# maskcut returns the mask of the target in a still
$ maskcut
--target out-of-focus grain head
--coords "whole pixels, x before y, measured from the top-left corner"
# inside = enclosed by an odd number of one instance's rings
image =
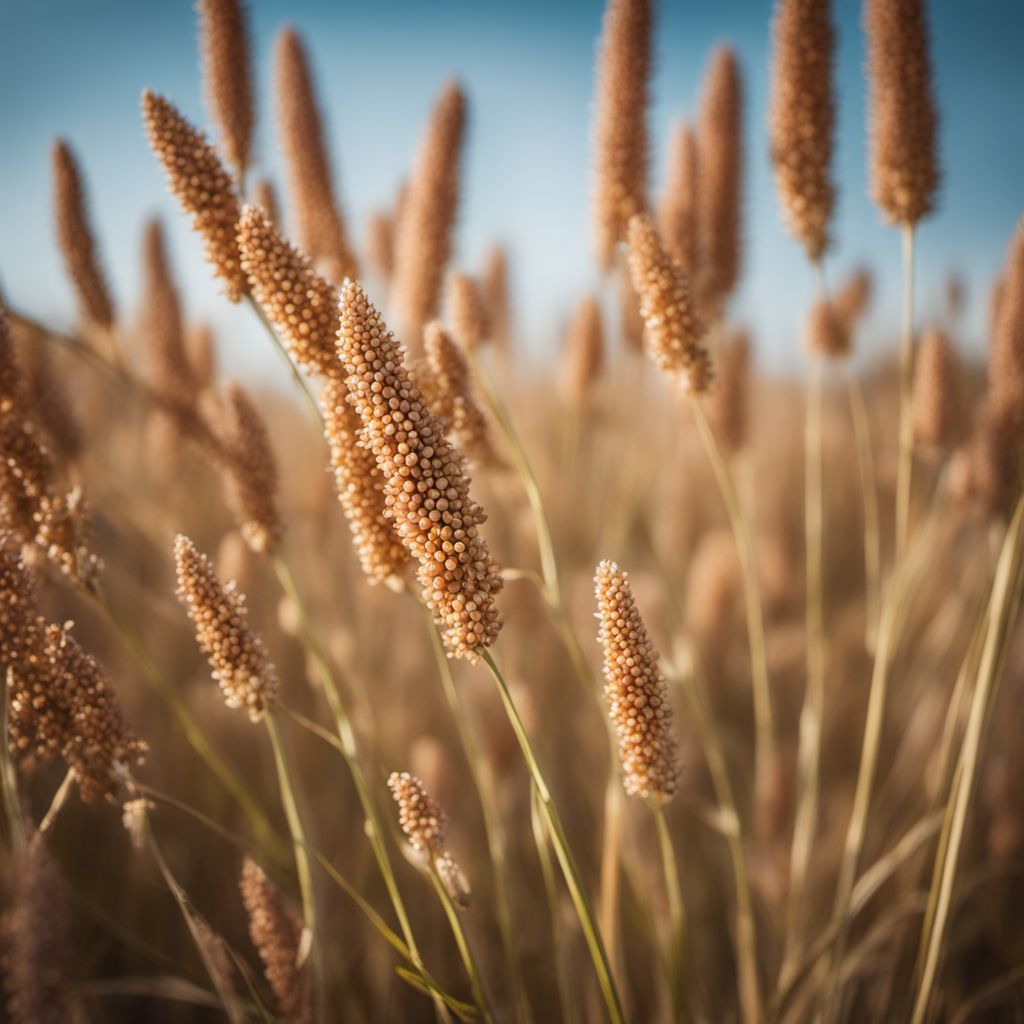
[[[491,338],[499,352],[507,353],[510,349],[512,330],[512,311],[509,280],[509,259],[505,246],[495,245],[489,249],[485,262],[481,280],[481,287],[490,327]]]
[[[933,328],[923,333],[916,358],[912,397],[912,418],[915,443],[930,454],[938,454],[947,450],[955,443],[962,428],[962,415],[960,397],[962,382],[962,368],[951,343],[941,330]]]
[[[246,857],[240,879],[240,890],[247,917],[250,938],[263,964],[265,976],[277,1001],[277,1009],[287,1020],[296,1024],[308,1024],[312,1019],[311,992],[308,964],[301,961],[304,955],[303,948],[304,925],[298,911],[255,862]]]
[[[24,386],[24,407],[40,430],[45,444],[59,464],[66,467],[79,459],[84,447],[83,432],[62,375],[53,361],[47,341],[26,331],[17,347],[17,358]],[[0,382],[0,405],[6,392],[4,383]],[[7,358],[3,353],[3,343],[0,341],[0,360]],[[0,378],[6,372],[0,368]],[[0,333],[4,329],[0,322]]]
[[[247,275],[253,296],[296,360],[302,365],[327,377],[338,375],[341,371],[337,358],[336,343],[338,325],[336,289],[314,270],[306,256],[289,244],[258,206],[245,205],[238,226],[238,245],[243,269]]]
[[[240,263],[236,236],[239,213],[239,203],[233,182],[213,146],[169,101],[147,89],[142,98],[143,115],[151,148],[165,169],[170,190],[191,218],[191,226],[203,239],[206,257],[217,277],[222,281],[227,299],[238,302],[245,292],[246,282]]]
[[[828,230],[834,202],[834,188],[831,175],[834,124],[833,71],[834,41],[830,0],[777,0],[773,25],[773,54],[770,112],[771,152],[780,204],[791,234],[804,245],[812,262],[820,259],[828,244]]]
[[[447,320],[451,327],[452,334],[464,351],[473,353],[490,335],[490,327],[487,310],[478,284],[469,274],[454,272],[449,275],[447,289],[446,304]]]
[[[206,102],[213,121],[217,126],[223,151],[229,164],[233,167],[239,181],[243,179],[250,163],[251,145],[254,117],[249,44],[245,7],[241,0],[198,0],[202,68]]]
[[[578,305],[569,323],[566,335],[563,359],[563,391],[568,402],[579,414],[585,412],[591,405],[594,387],[602,369],[604,358],[604,335],[599,304],[594,296],[587,296]]]
[[[682,122],[675,127],[672,138],[668,173],[658,211],[658,224],[666,249],[687,275],[692,277],[697,273],[699,253],[697,192],[698,180],[698,162],[695,136],[689,124]]]
[[[742,253],[742,124],[743,102],[741,77],[735,55],[731,49],[723,47],[714,52],[704,83],[700,106],[697,131],[699,235],[701,250],[701,293],[711,311],[717,314],[738,282]]]
[[[198,389],[202,393],[210,392],[216,387],[218,376],[218,366],[215,334],[208,323],[196,323],[189,328],[186,337],[186,351],[189,364]]]
[[[858,267],[832,297],[832,308],[840,323],[850,336],[849,343],[852,347],[853,336],[860,321],[866,313],[870,303],[873,287],[870,271],[864,267]]]
[[[460,167],[466,120],[466,101],[460,85],[451,81],[443,90],[433,110],[412,171],[396,228],[395,281],[396,296],[404,335],[407,339],[420,339],[424,323],[437,314],[444,271],[451,255],[451,238],[456,218],[460,187]]]
[[[667,685],[658,668],[658,656],[648,638],[645,625],[636,606],[627,576],[614,562],[604,561],[597,566],[595,585],[599,623],[599,639],[602,646],[605,684],[604,688],[609,714],[617,735],[624,787],[628,793],[660,805],[673,797],[678,786],[679,766]]]
[[[686,594],[686,620],[688,628],[700,644],[705,657],[724,652],[739,616],[742,596],[742,582],[740,565],[734,538],[728,528],[720,528],[707,532],[702,536],[689,566]]]
[[[335,477],[338,497],[346,516],[363,572],[371,584],[381,583],[396,591],[404,590],[404,578],[410,559],[395,530],[392,521],[384,515],[385,503],[384,482],[373,455],[361,441],[362,421],[348,398],[348,390],[344,379],[331,378],[327,382],[320,399],[324,420],[324,430],[331,452],[331,462]]]
[[[940,178],[937,148],[938,116],[934,100],[925,0],[865,0],[864,21],[868,42],[870,176],[872,197],[890,224],[913,225],[932,210]]]
[[[415,850],[426,857],[430,857],[444,849],[447,829],[447,817],[437,801],[426,790],[420,779],[406,772],[392,772],[388,779],[388,784],[398,808],[401,828]]]
[[[706,412],[721,446],[727,453],[736,454],[746,445],[750,395],[750,369],[751,355],[749,337],[745,328],[737,328],[731,332],[729,337],[721,348],[715,386],[709,393],[706,402]]]
[[[956,460],[951,484],[957,497],[974,505],[986,518],[999,519],[1009,515],[1024,483],[1024,429],[1020,407],[990,390],[983,400],[976,415],[970,439],[961,459]]]
[[[994,323],[988,377],[988,389],[1000,401],[1015,405],[1024,410],[1024,217],[1018,223],[1010,245],[1002,275],[1002,288]]]
[[[114,306],[102,268],[89,218],[82,176],[73,152],[64,140],[54,142],[52,152],[54,199],[57,240],[69,275],[74,285],[83,316],[89,324],[109,331],[113,326],[115,319]]]
[[[956,271],[951,271],[946,279],[945,296],[947,314],[953,322],[959,320],[965,310],[967,295],[966,284],[962,275]]]
[[[366,224],[366,246],[370,264],[374,271],[386,285],[391,282],[394,271],[395,224],[390,214],[383,210],[376,210],[371,212]]]
[[[8,318],[7,313],[2,304],[0,304],[0,410],[7,411],[22,394],[24,383],[17,356],[14,337]]]
[[[288,189],[298,242],[320,272],[335,283],[358,273],[358,265],[347,238],[344,221],[334,192],[332,168],[305,47],[297,32],[289,27],[282,30],[277,39],[275,54],[275,80],[280,139],[287,170]]]
[[[645,213],[630,218],[627,238],[631,279],[640,302],[640,310],[645,325],[648,350],[656,364],[685,390],[697,394],[705,393],[711,381],[710,359],[704,344],[705,328],[697,312],[686,276],[665,251],[651,217]]]
[[[209,560],[187,537],[180,535],[175,539],[174,550],[178,583],[177,594],[193,622],[197,643],[206,656],[230,708],[246,708],[251,721],[259,721],[267,711],[272,711],[276,703],[279,685],[277,675],[261,638],[253,632],[248,622],[244,596],[232,582],[225,584],[217,577]]]
[[[252,202],[261,208],[269,222],[280,230],[282,226],[280,207],[276,188],[269,179],[263,178],[254,183],[252,194]]]
[[[848,329],[843,319],[837,312],[834,303],[826,299],[821,299],[814,303],[808,315],[805,327],[804,338],[805,348],[811,353],[833,359],[841,359],[849,355],[852,341],[852,332]]]
[[[62,1024],[83,1019],[83,1012],[74,988],[73,943],[62,875],[43,842],[30,842],[17,853],[5,855],[3,868],[5,908],[0,918],[0,944],[7,1012],[13,1024]]]
[[[651,64],[652,11],[649,0],[607,0],[598,52],[594,128],[594,240],[597,258],[603,267],[610,268],[616,244],[625,239],[626,225],[631,216],[647,208],[648,143],[647,130],[648,84]]]
[[[279,543],[285,531],[279,507],[279,489],[277,465],[266,424],[253,402],[239,383],[232,381],[226,386],[222,428],[223,442],[227,457],[226,469],[229,501],[242,535],[253,551],[260,554],[271,552]]]
[[[405,364],[404,352],[358,284],[348,280],[341,289],[339,350],[348,373],[347,381],[352,399],[363,425],[362,440],[373,454],[384,481],[385,509],[405,547],[418,564],[417,576],[425,599],[443,633],[451,655],[475,660],[479,648],[489,646],[497,636],[502,622],[494,601],[504,582],[478,529],[487,516],[469,494],[469,481],[460,456],[447,439],[442,421],[431,411]]]

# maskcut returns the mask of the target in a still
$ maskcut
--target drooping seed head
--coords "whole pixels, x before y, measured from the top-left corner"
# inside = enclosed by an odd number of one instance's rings
[[[678,382],[683,389],[699,394],[707,390],[711,379],[710,361],[704,342],[705,328],[695,308],[688,281],[681,269],[666,253],[650,215],[642,214],[630,218],[627,238],[631,279],[640,303],[640,310],[646,329],[648,350],[659,368]]]
[[[186,536],[178,535],[174,547],[178,584],[177,594],[193,622],[198,645],[206,655],[229,707],[246,709],[252,722],[258,721],[275,706],[279,687],[277,675],[262,640],[249,626],[244,597],[233,583],[223,584],[215,573],[211,563]]]
[[[229,164],[233,167],[239,180],[243,178],[250,163],[251,140],[254,120],[249,44],[245,9],[242,0],[198,0],[203,78],[207,104],[212,118],[218,129],[222,148]]]
[[[649,640],[625,573],[614,562],[604,561],[597,566],[595,586],[600,626],[599,635],[604,657],[605,694],[609,713],[617,735],[624,787],[629,794],[661,805],[676,793],[678,782],[677,746],[672,727],[672,712],[666,683],[658,668],[658,657]]]
[[[275,75],[279,129],[287,171],[288,187],[298,243],[321,273],[334,283],[358,273],[358,267],[347,238],[343,217],[334,193],[333,174],[305,47],[294,28],[285,28],[278,37],[275,56]]]
[[[937,150],[938,117],[934,101],[925,0],[865,0],[864,21],[868,39],[868,70],[870,101],[870,172],[872,197],[890,224],[913,224],[932,211],[940,177]]]
[[[579,412],[589,407],[595,382],[600,375],[604,357],[604,338],[599,304],[593,296],[587,296],[579,304],[571,320],[567,331],[563,361],[563,389],[569,403]]]
[[[721,348],[719,364],[715,387],[710,391],[707,401],[707,413],[722,449],[731,454],[737,454],[746,444],[749,406],[750,374],[750,347],[749,338],[744,328],[735,329]]]
[[[651,54],[652,11],[649,0],[608,0],[603,21],[597,67],[594,137],[595,190],[593,202],[594,236],[597,258],[603,267],[610,268],[615,246],[625,238],[626,226],[631,216],[647,208],[648,141],[646,125]]]
[[[946,450],[954,443],[961,426],[960,392],[961,384],[961,366],[952,345],[943,332],[934,328],[923,333],[917,352],[912,397],[912,419],[915,444],[935,452]]]
[[[115,316],[113,304],[96,248],[95,239],[91,228],[82,178],[77,162],[68,144],[59,139],[52,149],[54,199],[57,239],[68,272],[75,287],[83,316],[91,324],[108,330],[114,326]]]
[[[143,94],[143,114],[151,148],[165,169],[170,190],[191,218],[191,226],[203,239],[206,258],[223,284],[227,298],[233,302],[239,301],[246,289],[245,275],[240,265],[236,235],[239,215],[239,203],[234,184],[214,148],[201,133],[165,98],[147,90]]]
[[[385,514],[392,519],[399,537],[418,565],[418,577],[425,599],[441,629],[450,652],[456,657],[476,658],[477,648],[489,646],[499,633],[501,619],[494,602],[503,580],[478,529],[487,516],[469,495],[469,481],[458,453],[446,438],[442,421],[431,411],[406,366],[404,352],[358,284],[348,280],[341,289],[339,348],[348,376],[349,391],[363,424],[363,441],[374,456],[385,485]]]
[[[698,272],[698,200],[697,196],[698,168],[696,142],[691,127],[684,122],[677,125],[672,138],[669,169],[658,213],[658,225],[667,250],[687,275],[692,277]]]
[[[770,113],[771,149],[780,204],[792,236],[804,245],[812,262],[818,260],[826,249],[835,191],[831,178],[834,120],[833,73],[834,37],[829,0],[777,0],[773,28],[773,58]]]
[[[304,255],[288,243],[258,206],[248,205],[243,208],[238,227],[238,244],[244,269],[253,295],[297,362],[326,377],[338,375],[341,371],[337,358],[336,343],[338,325],[336,289],[318,274]]]
[[[324,432],[330,447],[338,497],[346,516],[363,572],[371,584],[382,583],[396,591],[403,589],[405,571],[410,563],[410,556],[398,537],[392,520],[384,516],[385,500],[384,481],[373,454],[362,442],[362,420],[349,400],[347,384],[340,378],[329,378],[319,401],[324,417]]]

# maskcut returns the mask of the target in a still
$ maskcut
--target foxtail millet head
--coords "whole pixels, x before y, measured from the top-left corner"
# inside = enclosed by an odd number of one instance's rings
[[[728,453],[735,454],[742,450],[746,442],[750,400],[751,352],[748,332],[742,328],[732,330],[720,350],[715,385],[707,397],[706,411],[720,445]]]
[[[658,224],[666,249],[691,279],[698,271],[699,248],[698,227],[698,162],[695,136],[689,124],[682,122],[675,127],[671,142],[669,169],[658,211]]]
[[[452,272],[448,278],[446,300],[446,320],[450,326],[452,335],[465,352],[474,352],[491,335],[487,309],[477,281],[468,274],[460,272]]]
[[[577,306],[567,328],[563,360],[563,390],[567,400],[580,413],[589,407],[593,394],[594,385],[601,373],[604,357],[604,335],[599,304],[594,296],[586,296]]]
[[[962,384],[962,369],[952,344],[941,330],[934,328],[924,331],[919,344],[915,364],[911,408],[914,443],[931,452],[941,452],[949,449],[955,442],[962,426],[960,395]]]

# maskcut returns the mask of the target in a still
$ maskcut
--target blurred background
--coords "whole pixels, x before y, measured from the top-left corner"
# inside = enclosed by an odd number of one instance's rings
[[[589,130],[594,50],[603,4],[578,0],[481,3],[469,0],[361,2],[253,0],[251,10],[258,83],[258,170],[282,185],[271,86],[273,36],[285,23],[296,23],[310,49],[342,203],[353,232],[361,238],[371,209],[389,206],[411,160],[432,102],[446,78],[457,75],[469,91],[471,123],[455,266],[477,270],[489,245],[498,240],[510,247],[520,347],[541,359],[555,352],[564,319],[581,292],[600,283],[589,241]],[[121,306],[132,309],[139,281],[140,224],[145,216],[160,212],[169,228],[176,273],[189,300],[188,316],[216,326],[227,371],[270,379],[279,372],[252,316],[224,302],[144,140],[138,98],[146,85],[169,96],[194,122],[208,125],[197,73],[196,16],[188,0],[143,4],[119,0],[0,0],[0,286],[14,305],[61,326],[73,323],[75,305],[52,233],[49,146],[56,135],[67,135],[82,160],[104,260]],[[989,290],[1024,202],[1024,135],[1019,128],[1024,91],[1024,5],[1018,0],[931,4],[943,182],[938,212],[922,225],[918,282],[922,322],[940,310],[946,279],[955,270],[967,285],[967,318],[959,342],[979,354],[985,342]],[[714,4],[660,2],[654,83],[652,183],[663,178],[666,146],[674,120],[694,115],[708,54],[719,41],[735,45],[745,74],[746,103],[745,266],[734,314],[753,328],[760,364],[772,371],[801,367],[800,325],[813,287],[802,253],[781,229],[768,158],[766,120],[770,27],[768,0],[730,0]],[[859,2],[839,0],[837,84],[840,101],[836,180],[841,184],[834,247],[826,269],[834,281],[859,262],[872,264],[878,289],[861,361],[889,347],[896,329],[899,279],[898,236],[884,229],[866,193],[864,49]]]

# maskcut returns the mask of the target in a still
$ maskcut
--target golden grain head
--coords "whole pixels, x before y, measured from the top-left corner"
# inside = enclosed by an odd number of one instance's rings
[[[599,303],[593,296],[587,296],[578,305],[571,319],[567,330],[563,360],[563,389],[567,399],[573,407],[579,411],[585,410],[590,404],[595,384],[601,373],[604,359],[604,336]]]
[[[699,271],[698,200],[698,162],[695,135],[688,124],[680,122],[672,135],[669,169],[658,211],[658,226],[667,249],[686,274],[692,277]]]
[[[454,272],[448,277],[447,296],[447,318],[453,336],[465,352],[473,352],[490,337],[490,325],[488,319],[488,312],[478,284],[469,274]]]
[[[807,317],[804,335],[804,345],[809,352],[832,359],[841,359],[849,355],[852,345],[852,331],[848,328],[846,320],[840,316],[834,303],[828,300],[819,300],[814,303]]]
[[[726,452],[736,455],[746,444],[750,397],[750,365],[751,357],[749,337],[744,329],[739,328],[732,331],[720,350],[715,386],[709,393],[706,403],[706,410],[720,444]]]
[[[447,817],[436,800],[428,793],[420,779],[406,772],[392,772],[388,779],[388,785],[399,811],[400,824],[410,843],[417,852],[428,857],[441,852],[444,848],[447,828]]]
[[[990,390],[1002,403],[1024,407],[1024,217],[1018,223],[1010,244],[1001,278],[1002,285],[997,309],[994,318],[988,379]]]

